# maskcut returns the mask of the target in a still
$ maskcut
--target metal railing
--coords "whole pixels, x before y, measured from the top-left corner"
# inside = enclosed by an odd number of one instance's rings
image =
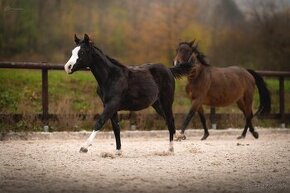
[[[42,63],[20,62],[0,62],[0,68],[26,69],[34,69],[41,70],[42,74],[42,113],[41,117],[44,123],[47,124],[49,119],[48,98],[48,70],[64,70],[64,64]],[[285,112],[285,85],[284,83],[286,78],[290,78],[290,71],[255,71],[264,77],[268,77],[277,78],[279,81],[279,114],[272,113],[264,118],[276,119],[280,119],[282,127],[285,127],[285,121],[290,119],[290,114]],[[215,125],[217,115],[214,107],[212,107],[209,115],[212,125]],[[123,117],[128,117],[127,115]]]

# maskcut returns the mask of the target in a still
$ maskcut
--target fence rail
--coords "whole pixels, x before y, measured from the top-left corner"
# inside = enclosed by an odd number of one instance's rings
[[[64,64],[43,63],[45,62],[40,63],[24,62],[8,62],[4,61],[0,63],[0,68],[26,69],[34,69],[41,70],[42,74],[42,112],[41,117],[44,123],[48,125],[48,120],[52,117],[54,117],[53,114],[49,114],[48,103],[48,70],[64,70]],[[279,82],[279,113],[273,113],[264,117],[267,118],[276,119],[280,119],[282,127],[285,127],[285,123],[286,119],[290,119],[290,114],[285,112],[285,85],[284,83],[286,78],[290,78],[290,71],[255,71],[264,77],[268,77],[277,78]],[[211,121],[212,125],[215,125],[216,119],[219,115],[216,115],[215,108],[212,106],[209,117]],[[20,118],[22,115],[13,115]],[[5,117],[10,115],[1,115]],[[83,69],[86,71],[89,69]]]

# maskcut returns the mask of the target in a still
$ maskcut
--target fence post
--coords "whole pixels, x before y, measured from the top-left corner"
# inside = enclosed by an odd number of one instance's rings
[[[213,129],[217,129],[216,120],[216,111],[215,107],[210,107],[210,114],[211,128]]]
[[[281,76],[279,78],[279,110],[281,122],[281,127],[284,128],[285,128],[285,104],[284,91],[285,93],[284,88],[284,78],[285,77]]]
[[[48,69],[42,69],[42,118],[43,122],[45,125],[46,128],[48,124]]]
[[[137,117],[135,112],[134,111],[130,111],[129,113],[130,127],[131,130],[136,130],[137,126]]]

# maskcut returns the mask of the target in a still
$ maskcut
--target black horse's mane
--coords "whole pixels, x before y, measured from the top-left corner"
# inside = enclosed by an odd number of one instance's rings
[[[93,49],[94,48],[97,50],[106,57],[109,61],[118,66],[124,68],[128,68],[126,66],[121,63],[117,60],[108,56],[109,55],[104,54],[102,50],[99,48],[93,45]]]
[[[203,53],[198,50],[198,45],[193,45],[193,47],[190,43],[186,42],[182,42],[178,44],[180,45],[185,44],[192,48],[193,51],[196,55],[198,60],[201,64],[206,66],[210,66],[211,65],[207,62],[206,57]]]

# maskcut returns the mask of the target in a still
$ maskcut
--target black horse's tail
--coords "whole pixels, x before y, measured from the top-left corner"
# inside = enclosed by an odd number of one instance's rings
[[[180,77],[185,76],[189,75],[193,66],[193,64],[191,63],[182,63],[180,64],[179,64],[173,67],[170,67],[170,70],[175,78],[182,78]]]
[[[256,85],[258,89],[260,101],[260,105],[257,112],[254,114],[261,114],[261,115],[269,113],[271,110],[271,100],[270,93],[265,82],[261,76],[253,70],[249,69],[246,70],[255,78]]]

